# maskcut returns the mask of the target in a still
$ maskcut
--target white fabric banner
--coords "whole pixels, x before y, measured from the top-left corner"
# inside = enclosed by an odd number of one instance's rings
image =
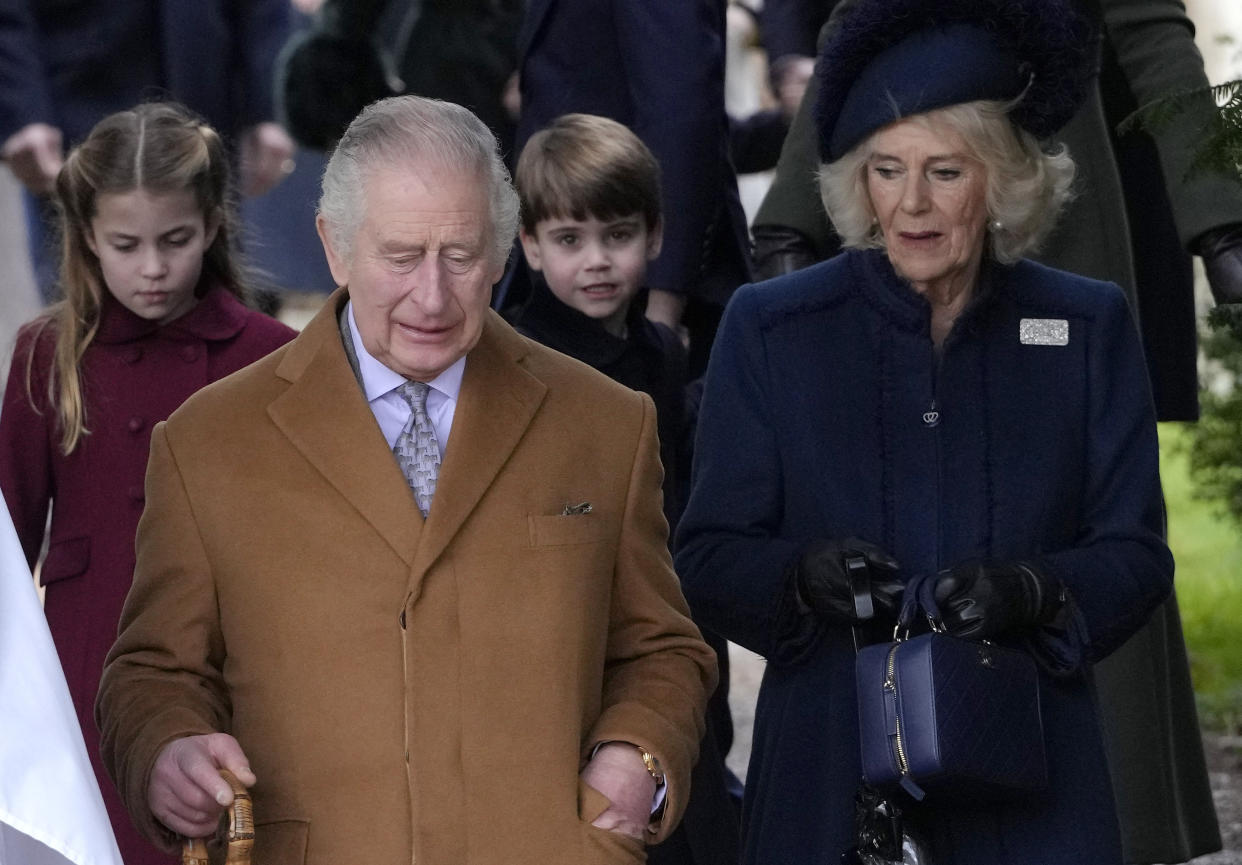
[[[31,575],[4,502],[0,497],[0,865],[123,865],[85,748],[77,719]]]

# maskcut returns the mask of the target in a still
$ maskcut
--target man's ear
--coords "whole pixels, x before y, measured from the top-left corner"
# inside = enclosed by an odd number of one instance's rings
[[[541,262],[540,249],[536,235],[529,234],[524,226],[519,229],[519,236],[528,268],[534,271],[542,271]]]
[[[334,281],[338,287],[345,287],[348,282],[349,265],[346,259],[337,249],[332,229],[323,215],[319,213],[316,217],[316,229],[322,244],[327,262]]]
[[[659,219],[649,231],[647,239],[647,260],[652,261],[657,258],[662,248],[663,236],[663,220]]]

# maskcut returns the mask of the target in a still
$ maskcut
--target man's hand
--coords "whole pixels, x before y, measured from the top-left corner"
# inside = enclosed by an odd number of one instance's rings
[[[624,742],[609,742],[600,747],[582,772],[583,781],[609,799],[612,805],[592,822],[593,826],[621,833],[645,842],[645,833],[651,819],[651,811],[657,785],[644,765],[642,757],[635,746]]]
[[[1224,226],[1206,233],[1198,242],[1196,251],[1202,258],[1208,283],[1217,304],[1242,304],[1242,223]]]
[[[786,54],[772,63],[770,73],[772,89],[776,97],[781,111],[788,121],[792,121],[801,103],[808,84],[814,73],[815,58],[794,54]]]
[[[177,739],[166,745],[157,758],[148,788],[148,805],[153,815],[170,830],[188,838],[203,838],[215,834],[221,812],[234,801],[229,784],[220,777],[219,768],[228,769],[247,787],[253,786],[256,779],[238,742],[228,734],[209,734]]]
[[[646,311],[646,316],[649,320],[666,325],[675,331],[679,331],[682,317],[686,303],[685,296],[654,288],[649,290]]]
[[[15,177],[34,195],[41,196],[49,194],[53,191],[56,178],[64,162],[62,133],[59,129],[44,123],[32,123],[15,132],[0,148],[0,158],[6,161]]]
[[[295,144],[283,127],[274,122],[263,122],[247,129],[241,137],[241,173],[243,194],[248,197],[260,196],[271,189],[292,172],[295,166],[293,158]]]

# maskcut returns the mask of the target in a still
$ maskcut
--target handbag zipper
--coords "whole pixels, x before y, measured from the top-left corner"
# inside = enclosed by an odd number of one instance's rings
[[[897,687],[895,669],[896,652],[902,643],[896,642],[889,648],[886,664],[886,676],[882,688],[893,695],[894,716],[895,724],[895,748],[900,776],[900,786],[917,801],[922,801],[926,794],[910,775],[908,761],[902,737],[902,724],[896,697]]]

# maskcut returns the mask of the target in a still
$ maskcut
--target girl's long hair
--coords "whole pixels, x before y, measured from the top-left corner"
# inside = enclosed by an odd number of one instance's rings
[[[57,413],[62,453],[70,454],[88,432],[81,361],[98,331],[105,285],[100,263],[86,242],[100,194],[123,194],[139,190],[162,193],[193,189],[205,223],[215,216],[221,222],[214,241],[204,254],[203,275],[246,302],[247,294],[233,248],[235,233],[227,152],[217,132],[179,104],[153,101],[106,117],[96,125],[86,139],[71,151],[57,179],[55,197],[60,233],[60,284],[64,298],[51,306],[38,322],[26,371],[27,394],[37,407],[41,401],[31,390],[31,368],[45,329],[55,341],[53,364],[48,376],[46,399]]]

